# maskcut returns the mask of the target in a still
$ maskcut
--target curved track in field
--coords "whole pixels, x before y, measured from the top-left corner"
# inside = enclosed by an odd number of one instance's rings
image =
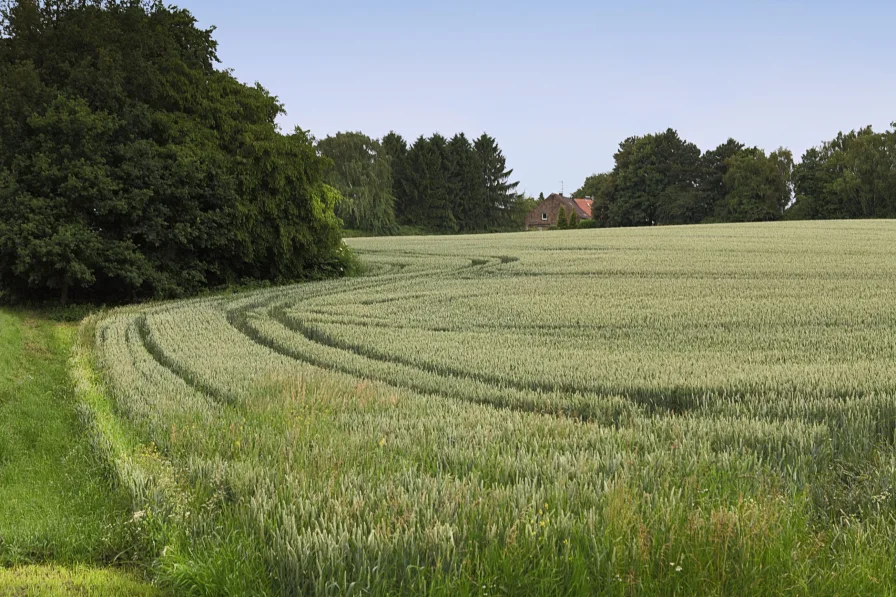
[[[716,378],[651,385],[636,378],[626,381],[604,379],[599,372],[578,377],[555,375],[552,370],[564,366],[562,361],[545,362],[545,375],[515,375],[499,367],[494,370],[466,361],[463,348],[434,359],[424,351],[390,351],[370,341],[383,333],[424,334],[423,338],[438,344],[442,334],[461,329],[473,342],[490,341],[500,353],[503,338],[513,335],[565,338],[582,327],[564,322],[490,321],[473,311],[475,321],[465,322],[452,317],[450,304],[467,308],[487,304],[502,309],[502,296],[490,296],[482,284],[495,280],[539,278],[553,280],[560,285],[567,275],[529,270],[527,260],[509,256],[442,255],[416,251],[378,249],[363,253],[373,261],[372,274],[360,279],[291,287],[209,302],[208,309],[240,335],[228,342],[244,342],[286,359],[418,392],[504,408],[573,418],[586,422],[616,425],[628,409],[646,415],[676,414],[699,410],[703,416],[759,416],[771,420],[793,415],[807,396],[828,403],[862,399],[874,401],[894,388],[886,386],[839,387],[835,384],[786,388],[776,380],[726,384]],[[165,342],[154,339],[152,319],[144,315],[137,326],[144,346],[160,364],[200,392],[231,402],[239,400],[237,393],[208,382],[209,372],[197,369],[188,357],[169,356]],[[643,322],[601,328],[608,333],[632,333],[655,325],[648,315]],[[449,307],[447,318],[415,319],[430,303]],[[752,406],[774,393],[781,404],[780,410],[758,411]],[[701,274],[700,283],[716,284],[716,275]],[[345,328],[355,335],[339,337],[329,330]],[[567,298],[559,291],[550,304],[562,305]],[[581,275],[586,284],[600,284],[592,275]],[[803,418],[808,424],[819,419],[809,412]],[[893,418],[879,409],[883,421]],[[506,301],[518,301],[520,296],[507,296]],[[656,280],[672,273],[659,271]],[[208,342],[218,341],[212,332]],[[739,276],[728,275],[729,283]],[[404,309],[413,312],[404,318]]]
[[[518,253],[495,246],[488,253],[472,239],[455,247],[441,240],[442,250],[428,249],[423,239],[392,248],[389,240],[367,241],[361,252],[370,272],[366,277],[286,287],[241,295],[182,302],[135,310],[131,316],[135,346],[194,391],[225,404],[236,404],[267,375],[287,375],[299,363],[428,395],[617,427],[628,416],[659,416],[691,413],[700,417],[730,417],[773,422],[796,419],[810,426],[852,416],[843,404],[861,405],[877,421],[875,436],[890,442],[896,411],[887,397],[896,393],[896,375],[890,375],[871,334],[890,335],[888,323],[896,314],[885,305],[886,287],[893,282],[877,269],[858,286],[856,268],[847,266],[830,277],[826,260],[806,251],[808,265],[743,261],[738,251],[692,255],[692,239],[684,238],[659,260],[640,246],[554,246],[551,237],[528,237]],[[783,297],[794,306],[815,291],[805,279],[837,296],[825,310],[792,322],[767,295],[786,281]],[[608,313],[576,312],[590,292]],[[856,307],[853,292],[866,292],[873,302]],[[875,328],[867,317],[887,317]],[[708,292],[715,292],[717,305],[704,299]],[[558,253],[570,261],[556,263]]]
[[[668,561],[667,545],[685,536],[681,554],[719,520],[737,520],[736,528],[753,529],[758,514],[781,514],[782,526],[738,538],[741,553],[768,553],[766,540],[799,529],[799,545],[817,545],[816,529],[805,524],[808,517],[838,537],[844,520],[869,520],[896,507],[896,493],[890,492],[896,459],[896,248],[881,235],[857,242],[848,228],[829,228],[851,252],[831,248],[825,226],[760,226],[447,238],[361,239],[352,242],[368,269],[366,276],[113,310],[96,319],[95,357],[115,403],[115,416],[131,426],[141,445],[120,464],[137,499],[157,499],[176,525],[201,533],[227,525],[250,546],[240,554],[263,554],[263,578],[277,577],[282,594],[333,594],[332,578],[345,578],[345,594],[359,577],[379,594],[399,594],[407,581],[408,561],[432,571],[442,564],[448,579],[467,579],[469,556],[499,546],[492,575],[500,578],[507,555],[523,562],[516,579],[539,553],[563,571],[567,545],[577,545],[582,570],[599,569],[605,579],[632,565],[615,550],[641,530],[615,528],[620,513],[660,539],[649,560]],[[814,550],[801,556],[813,572],[830,570],[830,562]],[[193,500],[202,505],[178,519],[177,506]],[[788,566],[795,560],[790,545],[776,549]],[[218,561],[219,541],[211,540],[207,561]],[[892,224],[868,223],[866,227],[896,234]]]

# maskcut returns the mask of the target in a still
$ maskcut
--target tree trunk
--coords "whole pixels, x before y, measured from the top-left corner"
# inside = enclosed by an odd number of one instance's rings
[[[61,306],[65,307],[68,301],[69,285],[69,281],[68,276],[63,278],[61,289],[60,302]]]

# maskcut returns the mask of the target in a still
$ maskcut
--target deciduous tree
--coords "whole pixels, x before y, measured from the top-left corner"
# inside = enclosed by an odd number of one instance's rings
[[[51,295],[116,302],[141,297],[169,297],[244,279],[289,280],[342,268],[338,222],[333,212],[336,195],[328,191],[323,182],[324,160],[316,155],[310,137],[300,129],[284,136],[274,124],[284,107],[262,87],[241,85],[229,72],[215,69],[217,45],[210,30],[200,29],[190,12],[154,3],[67,0],[7,2],[0,18],[0,284],[8,294],[21,299],[38,299]]]
[[[328,137],[318,142],[318,150],[333,162],[326,175],[327,182],[337,189],[344,199],[337,207],[337,214],[350,227],[378,234],[395,234],[398,229],[394,209],[395,199],[392,194],[393,183],[390,160],[380,144],[359,132],[344,132]]]
[[[698,215],[698,192],[700,150],[696,146],[681,139],[676,131],[669,129],[663,133],[630,138],[623,142],[615,156],[616,164],[613,171],[612,197],[608,203],[608,224],[616,226],[631,226],[661,224],[692,223]]]

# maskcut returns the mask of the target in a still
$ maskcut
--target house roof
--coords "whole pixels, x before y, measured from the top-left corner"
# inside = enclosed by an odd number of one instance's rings
[[[593,200],[584,198],[576,198],[572,200],[580,213],[580,217],[584,215],[584,217],[591,218],[592,216],[591,205],[592,207]]]
[[[575,199],[556,193],[551,195],[537,205],[530,214],[541,213],[542,207],[547,202],[558,201],[568,213],[575,212],[579,219],[589,219],[593,218],[591,209],[592,203],[592,199],[584,198]]]

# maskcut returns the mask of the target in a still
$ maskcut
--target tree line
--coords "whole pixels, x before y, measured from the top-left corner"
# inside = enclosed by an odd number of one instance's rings
[[[794,219],[896,218],[896,130],[888,130],[877,134],[869,127],[847,133],[839,133],[834,139],[807,151],[794,170],[795,202],[788,210],[788,215]]]
[[[770,153],[731,139],[712,150],[703,152],[672,129],[659,133],[629,138],[622,142],[614,156],[613,171],[589,176],[575,196],[593,198],[592,212],[596,226],[627,226],[768,221],[789,219],[896,218],[896,131],[876,133],[869,127],[846,134],[841,133],[833,140],[807,151],[798,165],[788,149],[780,148]]]
[[[374,140],[359,132],[347,132],[328,137],[318,142],[317,149],[333,162],[327,172],[327,181],[341,192],[344,200],[335,208],[347,227],[376,234],[395,234],[402,225],[418,231],[446,234],[520,229],[531,204],[515,191],[519,183],[511,181],[512,169],[508,169],[505,156],[494,138],[485,134],[472,141],[462,132],[449,139],[439,134],[418,137],[411,146],[397,133],[391,132],[380,140]]]
[[[193,293],[201,289],[256,280],[279,282],[342,272],[353,264],[341,240],[340,224],[334,212],[339,193],[324,181],[330,162],[318,154],[311,137],[300,129],[284,134],[274,124],[284,107],[260,85],[246,86],[219,68],[212,31],[200,29],[190,12],[166,6],[159,0],[19,0],[0,3],[0,295],[7,299],[38,300],[48,297],[117,302],[146,297],[168,298]]]

